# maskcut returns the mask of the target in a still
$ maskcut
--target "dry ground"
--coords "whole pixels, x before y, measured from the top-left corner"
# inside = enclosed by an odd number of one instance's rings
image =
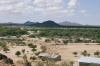
[[[94,54],[95,51],[100,50],[100,45],[94,44],[86,45],[82,43],[78,44],[74,44],[62,45],[58,46],[62,48],[64,48],[60,51],[59,52],[60,56],[61,54],[62,60],[63,61],[75,61],[75,62],[74,66],[78,66],[78,64],[77,60],[81,57],[82,57],[81,52],[85,51],[83,50],[88,50],[86,51],[92,55],[89,57],[95,57]],[[10,51],[8,53],[2,52],[4,51],[0,51],[0,53],[7,55],[9,57],[14,60],[15,64],[18,60],[23,60],[22,57],[24,54],[23,54],[19,57],[18,58],[15,54],[16,51],[21,51],[23,49],[27,49],[25,50],[30,52],[29,53],[25,52],[27,54],[28,58],[31,56],[33,56],[33,53],[31,52],[31,48],[30,48],[26,46],[16,46],[12,47],[14,48],[10,47]],[[76,56],[75,58],[73,54],[72,54],[74,51],[78,52],[77,58]],[[58,63],[62,62],[60,61],[56,62]],[[36,49],[41,49],[39,48],[40,46]]]

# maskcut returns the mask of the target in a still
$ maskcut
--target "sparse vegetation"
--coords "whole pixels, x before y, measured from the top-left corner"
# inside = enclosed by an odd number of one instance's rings
[[[95,53],[94,51],[94,56],[95,54],[98,58],[100,54],[99,50],[98,52],[97,50]]]
[[[73,52],[73,53],[75,56],[75,58],[78,53],[79,52],[77,52]]]
[[[36,57],[34,56],[29,58],[31,59],[29,60],[34,60],[32,61],[36,60]]]
[[[22,54],[20,53],[22,52],[18,51],[14,54],[18,56]]]
[[[25,53],[25,49],[22,49],[22,53]]]

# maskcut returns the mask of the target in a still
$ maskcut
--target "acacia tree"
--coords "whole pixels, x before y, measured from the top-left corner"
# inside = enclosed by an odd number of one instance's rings
[[[26,62],[27,60],[27,55],[24,55],[23,58]]]
[[[42,49],[42,52],[46,52],[47,50],[47,49],[46,45],[42,45],[40,48]]]
[[[97,51],[93,53],[95,54],[93,55],[95,55],[99,57],[100,53],[99,51]]]
[[[36,65],[37,66],[43,66],[45,65],[41,62],[37,62]]]
[[[81,53],[83,56],[87,56],[87,52],[83,52]]]
[[[20,53],[22,52],[18,51],[14,54],[18,56],[22,54]]]
[[[66,46],[68,44],[68,40],[63,40],[63,42]]]
[[[3,52],[4,50],[7,54],[7,51],[9,51],[11,50],[6,47],[4,47]]]
[[[73,52],[73,53],[75,56],[75,58],[78,53],[79,52],[77,52]]]
[[[89,53],[87,54],[88,58],[91,54]]]
[[[29,58],[31,59],[29,60],[36,60],[36,57],[34,56]]]
[[[70,66],[70,64],[64,61],[64,62],[61,63],[60,66]]]
[[[22,49],[22,53],[25,53],[25,49]]]
[[[73,66],[74,62],[75,61],[70,61],[69,63]]]
[[[38,50],[33,48],[31,51],[34,53],[34,52]]]

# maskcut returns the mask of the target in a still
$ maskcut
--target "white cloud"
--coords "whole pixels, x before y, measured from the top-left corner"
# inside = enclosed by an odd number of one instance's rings
[[[60,15],[58,14],[62,15],[60,14],[64,15],[63,14],[67,16],[68,15],[72,16],[75,15],[74,12],[76,10],[70,9],[72,10],[65,8],[65,4],[64,0],[36,0],[32,3],[35,4],[37,7],[34,9],[42,13],[42,15]]]
[[[39,7],[43,8],[54,7],[61,7],[62,6],[63,7],[64,0],[36,0],[32,3],[35,4]]]
[[[33,16],[38,15],[42,15],[43,16],[48,15],[46,16],[50,15],[48,16],[52,15],[56,16],[60,15],[64,15],[63,14],[67,16],[71,15],[69,16],[72,16],[76,14],[74,12],[76,11],[72,9],[68,9],[65,7],[65,3],[66,4],[64,0],[8,0],[10,1],[6,0],[0,0],[0,14],[5,15],[16,15],[14,16],[19,15],[35,15]]]
[[[84,13],[86,12],[86,10],[82,10],[79,12]]]
[[[80,5],[78,1],[76,0],[70,0],[70,2],[68,4],[68,8],[75,8]]]
[[[0,0],[0,13],[4,14],[4,15],[8,14],[12,15],[16,14],[14,15],[21,14],[32,14],[34,10],[34,7],[30,6],[29,4],[30,4],[32,0],[8,0],[10,1],[6,0]]]

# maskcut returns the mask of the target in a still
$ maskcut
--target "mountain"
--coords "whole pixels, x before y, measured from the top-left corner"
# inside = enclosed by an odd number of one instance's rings
[[[65,22],[58,23],[61,25],[68,25],[74,26],[78,26],[82,25],[78,23],[65,21]]]
[[[44,23],[38,23],[34,24],[34,26],[39,27],[58,27],[62,26],[58,24],[53,21],[49,20],[47,21],[42,22]]]
[[[24,23],[26,25],[35,24],[35,22],[32,22],[28,21]]]

